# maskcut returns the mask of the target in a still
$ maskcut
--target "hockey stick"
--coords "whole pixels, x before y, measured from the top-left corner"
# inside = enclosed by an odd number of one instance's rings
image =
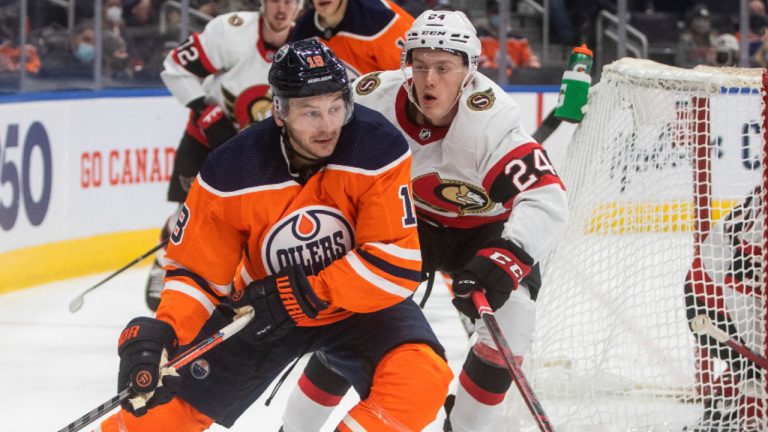
[[[83,306],[84,300],[84,296],[88,293],[94,290],[116,276],[144,259],[153,253],[167,245],[168,239],[162,241],[151,249],[113,273],[98,283],[81,293],[72,300],[69,305],[69,311],[73,313],[79,310]]]
[[[537,142],[541,144],[551,136],[553,132],[557,129],[562,122],[559,118],[555,117],[555,110],[553,109],[548,115],[536,131],[534,132],[532,136]]]
[[[177,369],[187,364],[226,340],[233,335],[241,330],[251,321],[255,314],[254,310],[249,307],[232,322],[215,333],[179,355],[161,367],[161,369],[172,367]],[[119,405],[130,396],[130,388],[126,388],[111,399],[105,402],[60,430],[58,432],[73,432],[78,431],[95,421],[108,412]]]
[[[547,415],[520,367],[515,359],[484,293],[476,290],[472,292],[472,299],[478,311],[499,351],[503,356],[507,367],[522,397],[533,416],[541,432],[551,432],[554,430]]]
[[[699,315],[690,320],[691,329],[694,333],[703,334],[713,337],[716,340],[727,345],[729,347],[750,360],[764,370],[768,370],[768,360],[752,351],[743,344],[732,338],[724,331],[715,325],[707,315]]]

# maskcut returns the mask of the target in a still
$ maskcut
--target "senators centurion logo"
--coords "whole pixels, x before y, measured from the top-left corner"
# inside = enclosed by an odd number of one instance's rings
[[[483,111],[491,108],[495,101],[495,96],[491,87],[487,89],[488,90],[472,93],[467,99],[467,104],[468,108],[474,111]]]
[[[489,211],[495,204],[488,196],[483,188],[460,180],[446,179],[441,178],[438,174],[433,172],[413,179],[413,195],[418,202],[437,210],[463,215],[481,213]]]
[[[265,84],[258,84],[245,89],[236,95],[223,86],[221,88],[225,106],[229,117],[235,119],[241,129],[265,119],[271,115],[272,103],[272,97],[270,87]]]
[[[369,74],[360,79],[355,88],[356,93],[360,95],[367,95],[377,88],[381,83],[379,76],[381,72],[375,72],[370,74]]]
[[[229,19],[228,21],[230,25],[235,26],[241,26],[244,22],[243,18],[236,14],[233,14]]]
[[[276,223],[268,233],[263,244],[262,253],[265,268],[271,275],[290,265],[302,265],[307,275],[316,275],[334,261],[343,257],[351,250],[354,244],[354,233],[352,227],[339,210],[331,207],[321,206],[313,206],[300,209],[286,216]]]

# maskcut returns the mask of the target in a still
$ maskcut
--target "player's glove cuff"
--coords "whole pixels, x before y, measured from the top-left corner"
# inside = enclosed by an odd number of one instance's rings
[[[454,304],[461,312],[470,317],[477,319],[479,316],[470,297],[471,293],[476,290],[484,290],[491,309],[496,310],[504,304],[513,290],[517,289],[521,280],[529,274],[534,263],[533,259],[521,248],[509,240],[501,239],[496,239],[485,243],[482,247],[463,269],[459,276],[454,279],[453,290],[456,297]]]

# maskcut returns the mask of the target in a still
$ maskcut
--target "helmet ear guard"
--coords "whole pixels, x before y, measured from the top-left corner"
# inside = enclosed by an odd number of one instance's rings
[[[289,107],[289,99],[311,97],[332,93],[341,92],[345,102],[346,110],[345,123],[349,121],[352,114],[354,104],[349,80],[345,66],[330,49],[316,39],[306,39],[287,44],[278,50],[274,57],[268,76],[268,80],[272,94],[275,108],[282,118],[286,118]]]

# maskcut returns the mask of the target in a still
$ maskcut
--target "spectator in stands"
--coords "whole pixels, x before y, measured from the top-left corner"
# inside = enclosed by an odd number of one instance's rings
[[[697,65],[704,64],[708,64],[714,53],[714,41],[717,36],[717,32],[712,29],[711,22],[711,14],[706,6],[699,4],[694,7],[687,15],[686,23],[687,27],[680,36],[677,48],[676,59],[676,65],[685,68],[691,68]]]
[[[739,56],[739,43],[736,37],[732,34],[720,34],[715,40],[714,45],[714,53],[708,65],[722,67],[731,67],[738,66]]]
[[[62,77],[75,78],[91,78],[93,69],[93,61],[95,57],[95,41],[96,37],[92,21],[87,21],[79,24],[75,27],[70,37],[69,46],[67,51],[48,53],[45,59],[45,69],[55,69]]]
[[[479,64],[479,69],[494,69],[498,68],[501,52],[499,48],[498,31],[499,25],[498,16],[498,0],[487,0],[486,5],[486,20],[478,20],[476,26],[482,49]],[[524,35],[514,32],[508,27],[507,38],[507,75],[511,76],[515,68],[541,68],[541,63],[539,59],[533,52],[527,39]]]
[[[102,11],[103,11],[104,53],[110,55],[105,57],[105,75],[117,78],[129,78],[133,72],[131,62],[135,57],[133,46],[130,38],[125,31],[125,22],[122,17],[123,11],[121,0],[104,0]],[[141,64],[135,60],[134,65]]]
[[[123,17],[129,26],[142,26],[150,24],[156,24],[158,21],[159,13],[163,0],[123,0]]]
[[[19,5],[16,0],[0,6],[0,73],[8,72],[15,73],[19,71],[20,65],[21,50],[18,43],[20,38],[19,31]],[[36,48],[28,43],[25,47],[26,63],[26,71],[30,73],[36,73],[40,70],[41,63]]]
[[[748,44],[748,54],[753,57],[763,44],[763,42],[768,36],[766,31],[768,28],[768,17],[766,14],[766,10],[765,3],[761,0],[753,0],[748,3],[749,15],[749,31],[747,36]],[[738,32],[735,34],[740,41],[742,35]]]
[[[755,67],[768,68],[768,36],[766,36],[762,42],[760,46],[750,57],[750,66]]]
[[[104,33],[102,47],[104,55],[103,60],[103,72],[104,76],[115,79],[128,79],[132,77],[132,71],[130,67],[130,57],[126,43],[122,37],[109,33]]]
[[[0,44],[0,73],[7,72],[11,72],[15,73],[19,71],[21,58],[21,49],[7,41]],[[41,61],[34,46],[28,44],[25,46],[26,50],[26,71],[29,73],[35,74],[39,72],[41,65]]]

